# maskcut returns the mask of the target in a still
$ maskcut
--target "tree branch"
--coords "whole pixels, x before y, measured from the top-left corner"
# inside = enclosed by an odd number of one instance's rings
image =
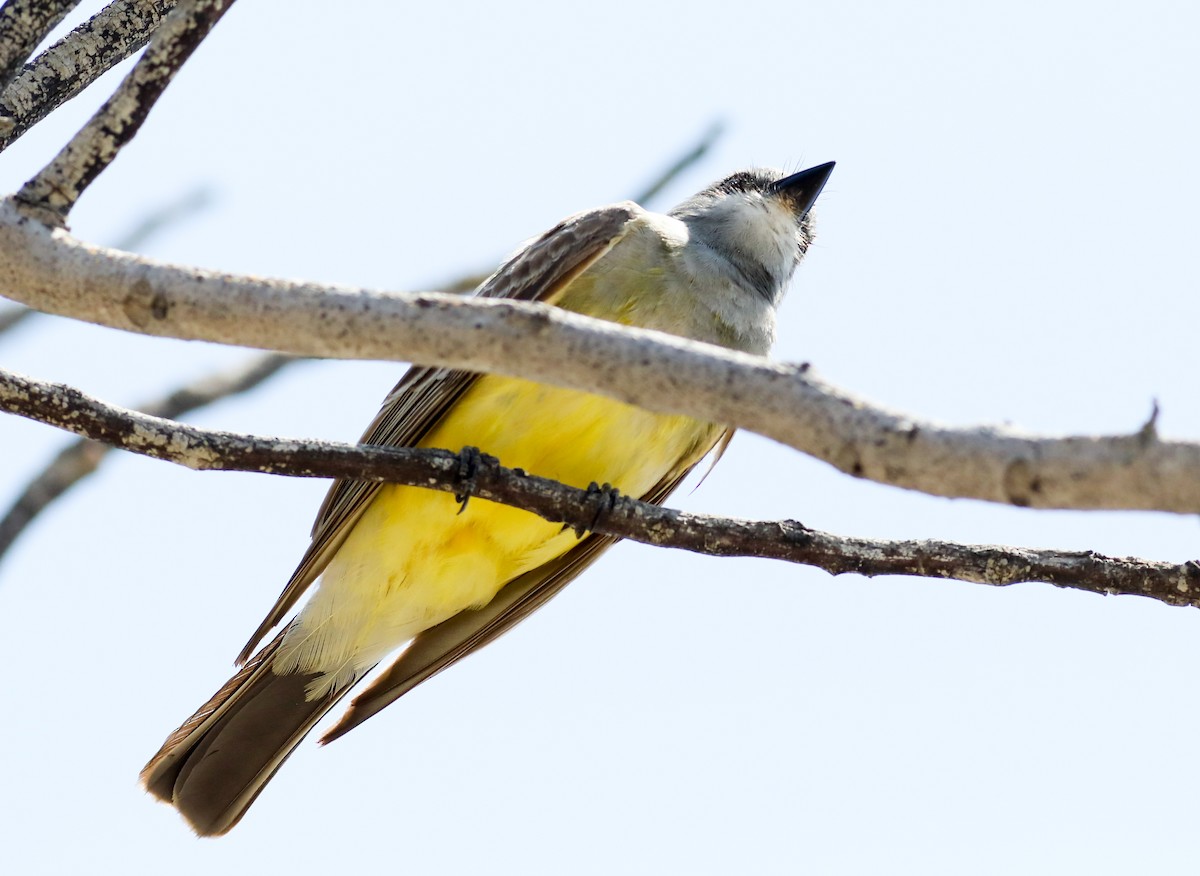
[[[511,375],[605,395],[658,412],[683,414],[754,431],[823,460],[852,475],[930,494],[1041,508],[1157,510],[1200,514],[1200,444],[1159,439],[1152,422],[1130,436],[1040,438],[1001,428],[948,428],[876,407],[817,379],[806,367],[781,364],[656,332],[632,329],[531,303],[472,299],[437,293],[382,293],[290,281],[260,279],[173,266],[90,246],[20,216],[10,204],[0,204],[0,293],[38,309],[115,328],[147,334],[273,349],[301,356],[402,360]]]
[[[161,204],[141,217],[136,224],[119,236],[112,247],[118,250],[136,252],[166,229],[175,227],[211,206],[213,202],[213,193],[205,186],[198,186],[188,191],[180,194],[170,201]]]
[[[78,482],[94,472],[112,446],[82,438],[66,447],[27,486],[0,521],[0,559],[34,519]],[[281,354],[269,354],[259,357],[233,371],[216,374],[192,383],[162,400],[139,406],[141,412],[174,420],[187,412],[257,386],[290,363],[303,360]],[[117,250],[136,251],[145,239],[208,203],[209,195],[204,189],[198,189],[148,216],[114,245]],[[698,141],[657,175],[651,187],[632,198],[640,203],[650,198],[703,156],[720,132],[720,125],[713,125]],[[37,311],[18,306],[0,310],[0,333]],[[455,290],[470,291],[488,276],[484,274],[454,281]]]
[[[0,309],[0,335],[13,328],[25,320],[33,314],[37,312],[26,307],[18,305],[14,306],[10,306]]]
[[[81,92],[115,65],[144,46],[165,15],[176,5],[177,0],[116,0],[43,52],[0,92],[0,151],[6,148],[55,109]]]
[[[0,521],[0,560],[20,535],[47,506],[97,469],[104,457],[115,448],[111,445],[85,438],[73,442],[61,451],[48,466],[29,483]],[[205,377],[179,389],[162,399],[142,406],[142,413],[166,419],[174,419],[198,408],[257,387],[296,359],[282,354],[263,354],[233,369]]]
[[[196,188],[173,201],[161,206],[144,217],[139,223],[117,239],[113,246],[118,250],[135,251],[160,232],[208,206],[211,200],[211,193],[206,188]],[[23,322],[38,311],[20,305],[0,309],[0,334]]]
[[[668,186],[678,177],[704,157],[724,131],[724,126],[719,122],[714,122],[701,135],[697,141],[658,173],[647,186],[629,196],[629,200],[646,207]],[[458,277],[438,285],[439,290],[451,293],[465,293],[473,291],[489,277],[492,271],[486,270]]]
[[[713,122],[689,151],[681,155],[669,166],[660,172],[646,187],[630,199],[636,203],[645,205],[656,197],[682,173],[705,156],[719,137],[723,134],[724,126],[721,122]]]
[[[14,198],[42,221],[61,224],[84,190],[113,161],[120,150],[137,132],[153,106],[179,69],[232,4],[234,0],[184,0],[165,19],[152,38],[148,48],[111,97],[50,163],[24,185]]]
[[[64,385],[45,383],[0,371],[0,408],[144,455],[203,470],[255,471],[302,477],[350,477],[443,490],[524,508],[558,524],[649,544],[723,557],[763,557],[816,566],[836,575],[851,572],[867,576],[891,574],[954,579],[999,586],[1036,580],[1102,594],[1145,595],[1173,605],[1200,606],[1200,563],[1173,564],[1133,559],[1113,559],[1090,552],[1060,552],[934,541],[880,541],[834,536],[789,520],[760,522],[685,513],[594,490],[581,490],[501,466],[493,457],[471,455],[472,473],[465,481],[462,476],[463,455],[443,450],[358,446],[337,443],[260,437],[201,429],[111,406]]]
[[[0,10],[0,93],[6,88],[16,73],[50,31],[78,4],[78,0],[8,0]]]

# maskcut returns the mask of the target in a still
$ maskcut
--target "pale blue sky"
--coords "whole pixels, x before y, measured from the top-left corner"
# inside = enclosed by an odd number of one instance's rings
[[[52,509],[0,565],[0,661],[9,674],[0,749],[0,870],[23,874],[378,870],[414,873],[1194,874],[1200,854],[1187,822],[1200,777],[1189,743],[1200,726],[1200,614],[1133,598],[1104,598],[1031,584],[999,591],[957,582],[857,578],[762,561],[723,561],[624,545],[513,634],[427,684],[334,746],[305,742],[230,837],[202,842],[136,786],[137,771],[163,738],[227,677],[233,655],[268,608],[300,553],[324,485],[258,476],[196,473],[125,456]],[[202,184],[214,192],[215,206],[152,242],[150,256],[219,269],[407,290],[483,267],[567,213],[627,196],[718,118],[728,129],[710,156],[676,184],[659,208],[748,163],[797,168],[833,159],[839,165],[817,208],[819,236],[782,312],[778,357],[809,362],[827,379],[894,409],[955,424],[1010,423],[1035,432],[1135,431],[1158,399],[1165,435],[1200,438],[1194,341],[1200,320],[1197,7],[1189,3],[1031,3],[613,3],[546,10],[541,3],[407,10],[383,1],[349,4],[360,20],[322,19],[329,3],[237,3],[172,86],[137,139],[82,200],[72,227],[82,238],[110,242],[156,207]],[[845,534],[949,538],[1186,560],[1200,554],[1197,520],[1158,514],[1040,513],[924,497],[851,480],[799,454],[743,433],[704,485],[673,500],[688,509],[761,518],[788,517]],[[0,339],[0,364],[131,405],[246,353],[45,321]],[[198,413],[194,421],[218,428],[353,440],[403,366],[355,363],[300,366],[258,393]],[[97,93],[60,113],[0,157],[0,188],[9,192],[46,160],[103,96]],[[64,438],[27,421],[0,418],[0,501],[9,498]]]

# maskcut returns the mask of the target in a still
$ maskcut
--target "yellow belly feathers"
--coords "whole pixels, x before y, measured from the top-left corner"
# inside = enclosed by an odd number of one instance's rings
[[[417,633],[465,609],[486,604],[509,580],[566,552],[578,541],[574,533],[528,512],[473,498],[462,513],[452,494],[389,484],[378,494],[322,576],[319,587],[290,632],[276,662],[277,671],[299,670],[324,674],[309,690],[310,697],[346,685]],[[686,417],[656,414],[606,398],[505,377],[483,376],[420,444],[456,451],[474,445],[508,465],[579,487],[608,482],[627,495],[642,496],[683,461],[690,464],[711,446],[719,430]]]

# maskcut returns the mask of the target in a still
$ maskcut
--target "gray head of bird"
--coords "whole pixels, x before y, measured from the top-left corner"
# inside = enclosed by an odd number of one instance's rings
[[[708,248],[737,272],[742,283],[760,294],[774,306],[778,304],[796,267],[806,251],[813,237],[810,211],[834,168],[833,161],[789,175],[775,169],[759,168],[739,171],[708,187],[670,211],[670,215],[686,224],[691,242]]]

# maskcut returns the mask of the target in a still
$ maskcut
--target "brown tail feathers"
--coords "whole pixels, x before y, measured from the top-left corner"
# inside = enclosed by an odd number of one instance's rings
[[[236,824],[295,747],[331,707],[349,691],[349,687],[311,701],[305,700],[305,687],[316,676],[298,673],[279,675],[272,670],[273,658],[283,638],[282,631],[170,737],[140,773],[144,787],[158,798],[175,806],[200,836],[222,835]]]

